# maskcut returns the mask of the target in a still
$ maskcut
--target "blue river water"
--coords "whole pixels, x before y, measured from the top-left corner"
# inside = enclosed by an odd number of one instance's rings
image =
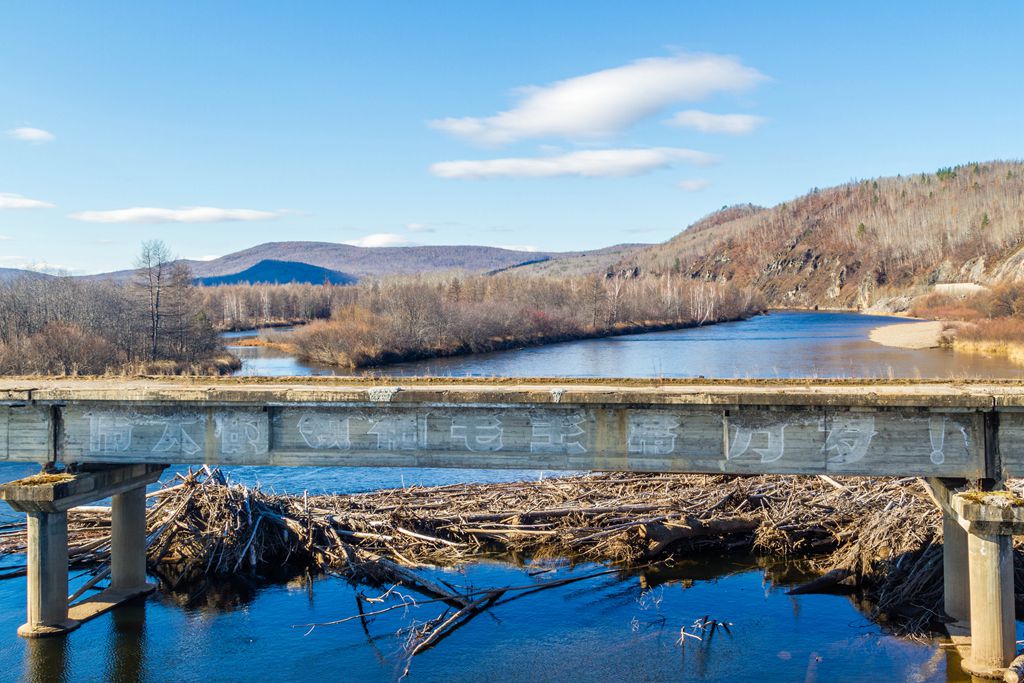
[[[935,641],[920,643],[895,638],[868,620],[851,599],[834,596],[787,596],[784,590],[798,580],[790,567],[753,558],[693,557],[662,568],[602,575],[507,603],[476,619],[412,662],[409,681],[723,681],[740,679],[802,681],[964,681],[955,655]],[[14,631],[24,619],[24,578],[0,580],[0,681],[211,681],[396,680],[405,666],[400,628],[438,616],[429,604],[376,617],[364,630],[357,621],[311,629],[306,625],[355,615],[355,593],[376,591],[329,577],[315,577],[261,588],[251,600],[231,608],[186,608],[160,593],[90,622],[66,637],[35,641],[18,639]],[[958,355],[946,350],[909,351],[882,347],[866,340],[869,329],[900,320],[842,313],[787,312],[704,328],[602,339],[401,365],[373,372],[394,375],[492,376],[837,377],[1022,377],[1021,368],[1000,360]],[[225,467],[230,479],[286,492],[353,492],[400,486],[533,479],[557,474],[526,471]],[[595,573],[606,567],[560,561],[527,562],[524,566],[488,561],[436,572],[450,584],[481,586],[517,585]],[[244,374],[302,375],[330,373],[266,348],[241,348]],[[732,624],[729,630],[680,639],[680,630],[707,616]],[[0,478],[7,481],[34,471],[33,466],[0,463]],[[8,556],[0,566],[22,564],[25,558]],[[4,510],[0,524],[17,518]]]

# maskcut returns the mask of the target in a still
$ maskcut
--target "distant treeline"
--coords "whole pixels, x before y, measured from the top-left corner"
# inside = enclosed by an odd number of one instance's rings
[[[764,309],[761,297],[756,291],[669,275],[637,279],[610,278],[596,275],[576,278],[558,278],[478,275],[461,277],[422,277],[393,279],[332,289],[333,314],[330,320],[314,322],[295,333],[294,344],[301,359],[310,362],[349,369],[407,360],[462,354],[591,337],[699,325],[748,317]]]
[[[344,290],[344,286],[303,284],[235,284],[198,287],[196,294],[203,311],[218,329],[227,330],[249,329],[269,326],[301,323],[330,317],[337,298],[337,293]]]
[[[0,284],[0,374],[210,373],[228,371],[236,361],[225,354],[209,317],[205,314],[187,268],[172,264],[170,255],[160,242],[145,243],[134,280],[125,285],[67,277],[48,278],[28,276]]]

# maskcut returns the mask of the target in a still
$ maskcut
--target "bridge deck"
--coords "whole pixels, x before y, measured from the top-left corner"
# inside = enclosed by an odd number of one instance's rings
[[[15,378],[0,380],[0,460],[19,461],[181,463],[284,465],[499,467],[586,470],[590,469],[694,472],[901,475],[980,478],[1024,475],[1024,385],[1018,382],[713,381],[701,380],[430,379],[280,378],[203,380],[173,379],[51,379]]]

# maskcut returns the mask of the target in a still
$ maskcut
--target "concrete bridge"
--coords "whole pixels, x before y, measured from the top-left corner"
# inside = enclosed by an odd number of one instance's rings
[[[914,476],[925,478],[944,513],[946,613],[956,621],[950,631],[972,646],[966,665],[975,674],[998,674],[1015,655],[1011,534],[1024,532],[1024,501],[999,492],[1005,479],[1024,476],[1024,385],[1007,382],[892,382],[781,381],[759,382],[619,380],[407,380],[387,382],[346,378],[309,378],[301,380],[218,380],[12,379],[0,381],[0,461],[37,462],[51,471],[72,465],[76,474],[23,480],[0,487],[0,496],[29,517],[28,621],[19,632],[29,637],[63,632],[135,595],[146,592],[144,490],[169,464],[368,466],[519,468],[747,474]],[[113,499],[111,588],[71,607],[67,600],[67,509],[112,495]]]

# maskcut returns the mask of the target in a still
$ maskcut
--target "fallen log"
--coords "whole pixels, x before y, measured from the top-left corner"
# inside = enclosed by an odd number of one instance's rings
[[[797,587],[787,591],[787,595],[820,594],[824,593],[835,594],[851,594],[857,589],[852,572],[847,569],[834,569],[821,576]]]
[[[754,533],[760,525],[760,521],[753,518],[730,518],[705,521],[692,516],[679,523],[653,522],[640,525],[637,533],[648,543],[644,554],[647,559],[656,557],[661,554],[671,545],[700,538],[721,537]]]

